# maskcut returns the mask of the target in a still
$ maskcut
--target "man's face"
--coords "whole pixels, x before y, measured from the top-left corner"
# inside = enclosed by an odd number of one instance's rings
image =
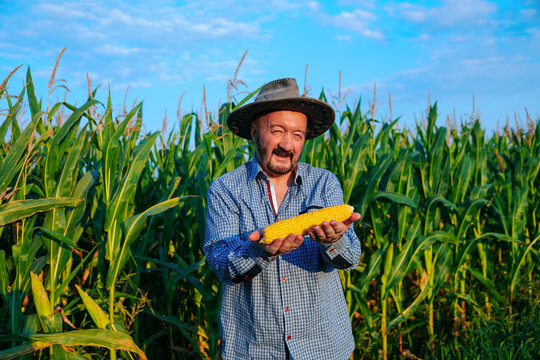
[[[251,131],[252,139],[256,145],[256,156],[263,170],[270,176],[279,176],[288,174],[295,169],[300,158],[307,131],[307,117],[303,113],[291,111],[277,111],[268,114],[254,121]]]

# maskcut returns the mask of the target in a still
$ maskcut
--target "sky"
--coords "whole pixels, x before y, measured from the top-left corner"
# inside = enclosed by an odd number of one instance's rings
[[[439,126],[445,126],[448,116],[454,125],[469,121],[474,112],[488,132],[503,128],[509,117],[511,126],[524,125],[528,114],[535,121],[540,120],[540,0],[493,1],[483,0],[399,1],[361,0],[312,1],[306,0],[265,0],[235,1],[231,0],[143,1],[22,1],[0,0],[0,82],[19,65],[23,65],[8,81],[8,93],[17,95],[21,90],[26,71],[30,67],[38,96],[47,101],[49,90],[47,85],[59,55],[64,48],[55,76],[70,92],[59,86],[53,92],[50,100],[82,105],[88,97],[88,77],[93,88],[100,85],[96,98],[105,103],[109,87],[116,111],[143,100],[143,122],[146,131],[162,130],[165,116],[169,132],[177,123],[177,115],[194,111],[204,115],[203,98],[208,112],[215,114],[220,104],[228,100],[229,84],[238,68],[236,88],[230,94],[236,102],[265,83],[278,78],[296,77],[301,93],[306,89],[309,96],[318,98],[322,90],[339,112],[360,102],[362,112],[367,113],[375,100],[377,121],[400,117],[397,127],[412,129],[425,115],[428,103],[438,102]],[[5,99],[0,104],[0,109],[6,108]]]

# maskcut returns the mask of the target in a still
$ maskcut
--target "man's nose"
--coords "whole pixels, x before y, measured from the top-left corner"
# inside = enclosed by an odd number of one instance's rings
[[[292,134],[286,133],[282,138],[279,144],[280,147],[284,150],[288,151],[292,151],[293,149],[293,139]]]

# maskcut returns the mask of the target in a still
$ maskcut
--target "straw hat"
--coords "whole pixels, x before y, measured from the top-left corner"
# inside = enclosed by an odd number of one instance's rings
[[[307,116],[308,124],[308,130],[306,136],[306,140],[316,137],[322,134],[331,127],[334,122],[335,114],[333,108],[326,103],[317,99],[300,96],[297,84],[295,78],[285,78],[272,81],[263,86],[253,102],[243,106],[230,113],[227,119],[227,124],[230,130],[235,134],[246,139],[251,140],[251,133],[250,129],[252,121],[259,117],[274,111],[287,110],[301,112]]]

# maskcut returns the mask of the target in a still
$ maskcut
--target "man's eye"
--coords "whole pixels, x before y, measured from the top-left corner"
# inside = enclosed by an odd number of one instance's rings
[[[295,139],[300,140],[304,139],[303,138],[303,135],[301,134],[294,134]]]

